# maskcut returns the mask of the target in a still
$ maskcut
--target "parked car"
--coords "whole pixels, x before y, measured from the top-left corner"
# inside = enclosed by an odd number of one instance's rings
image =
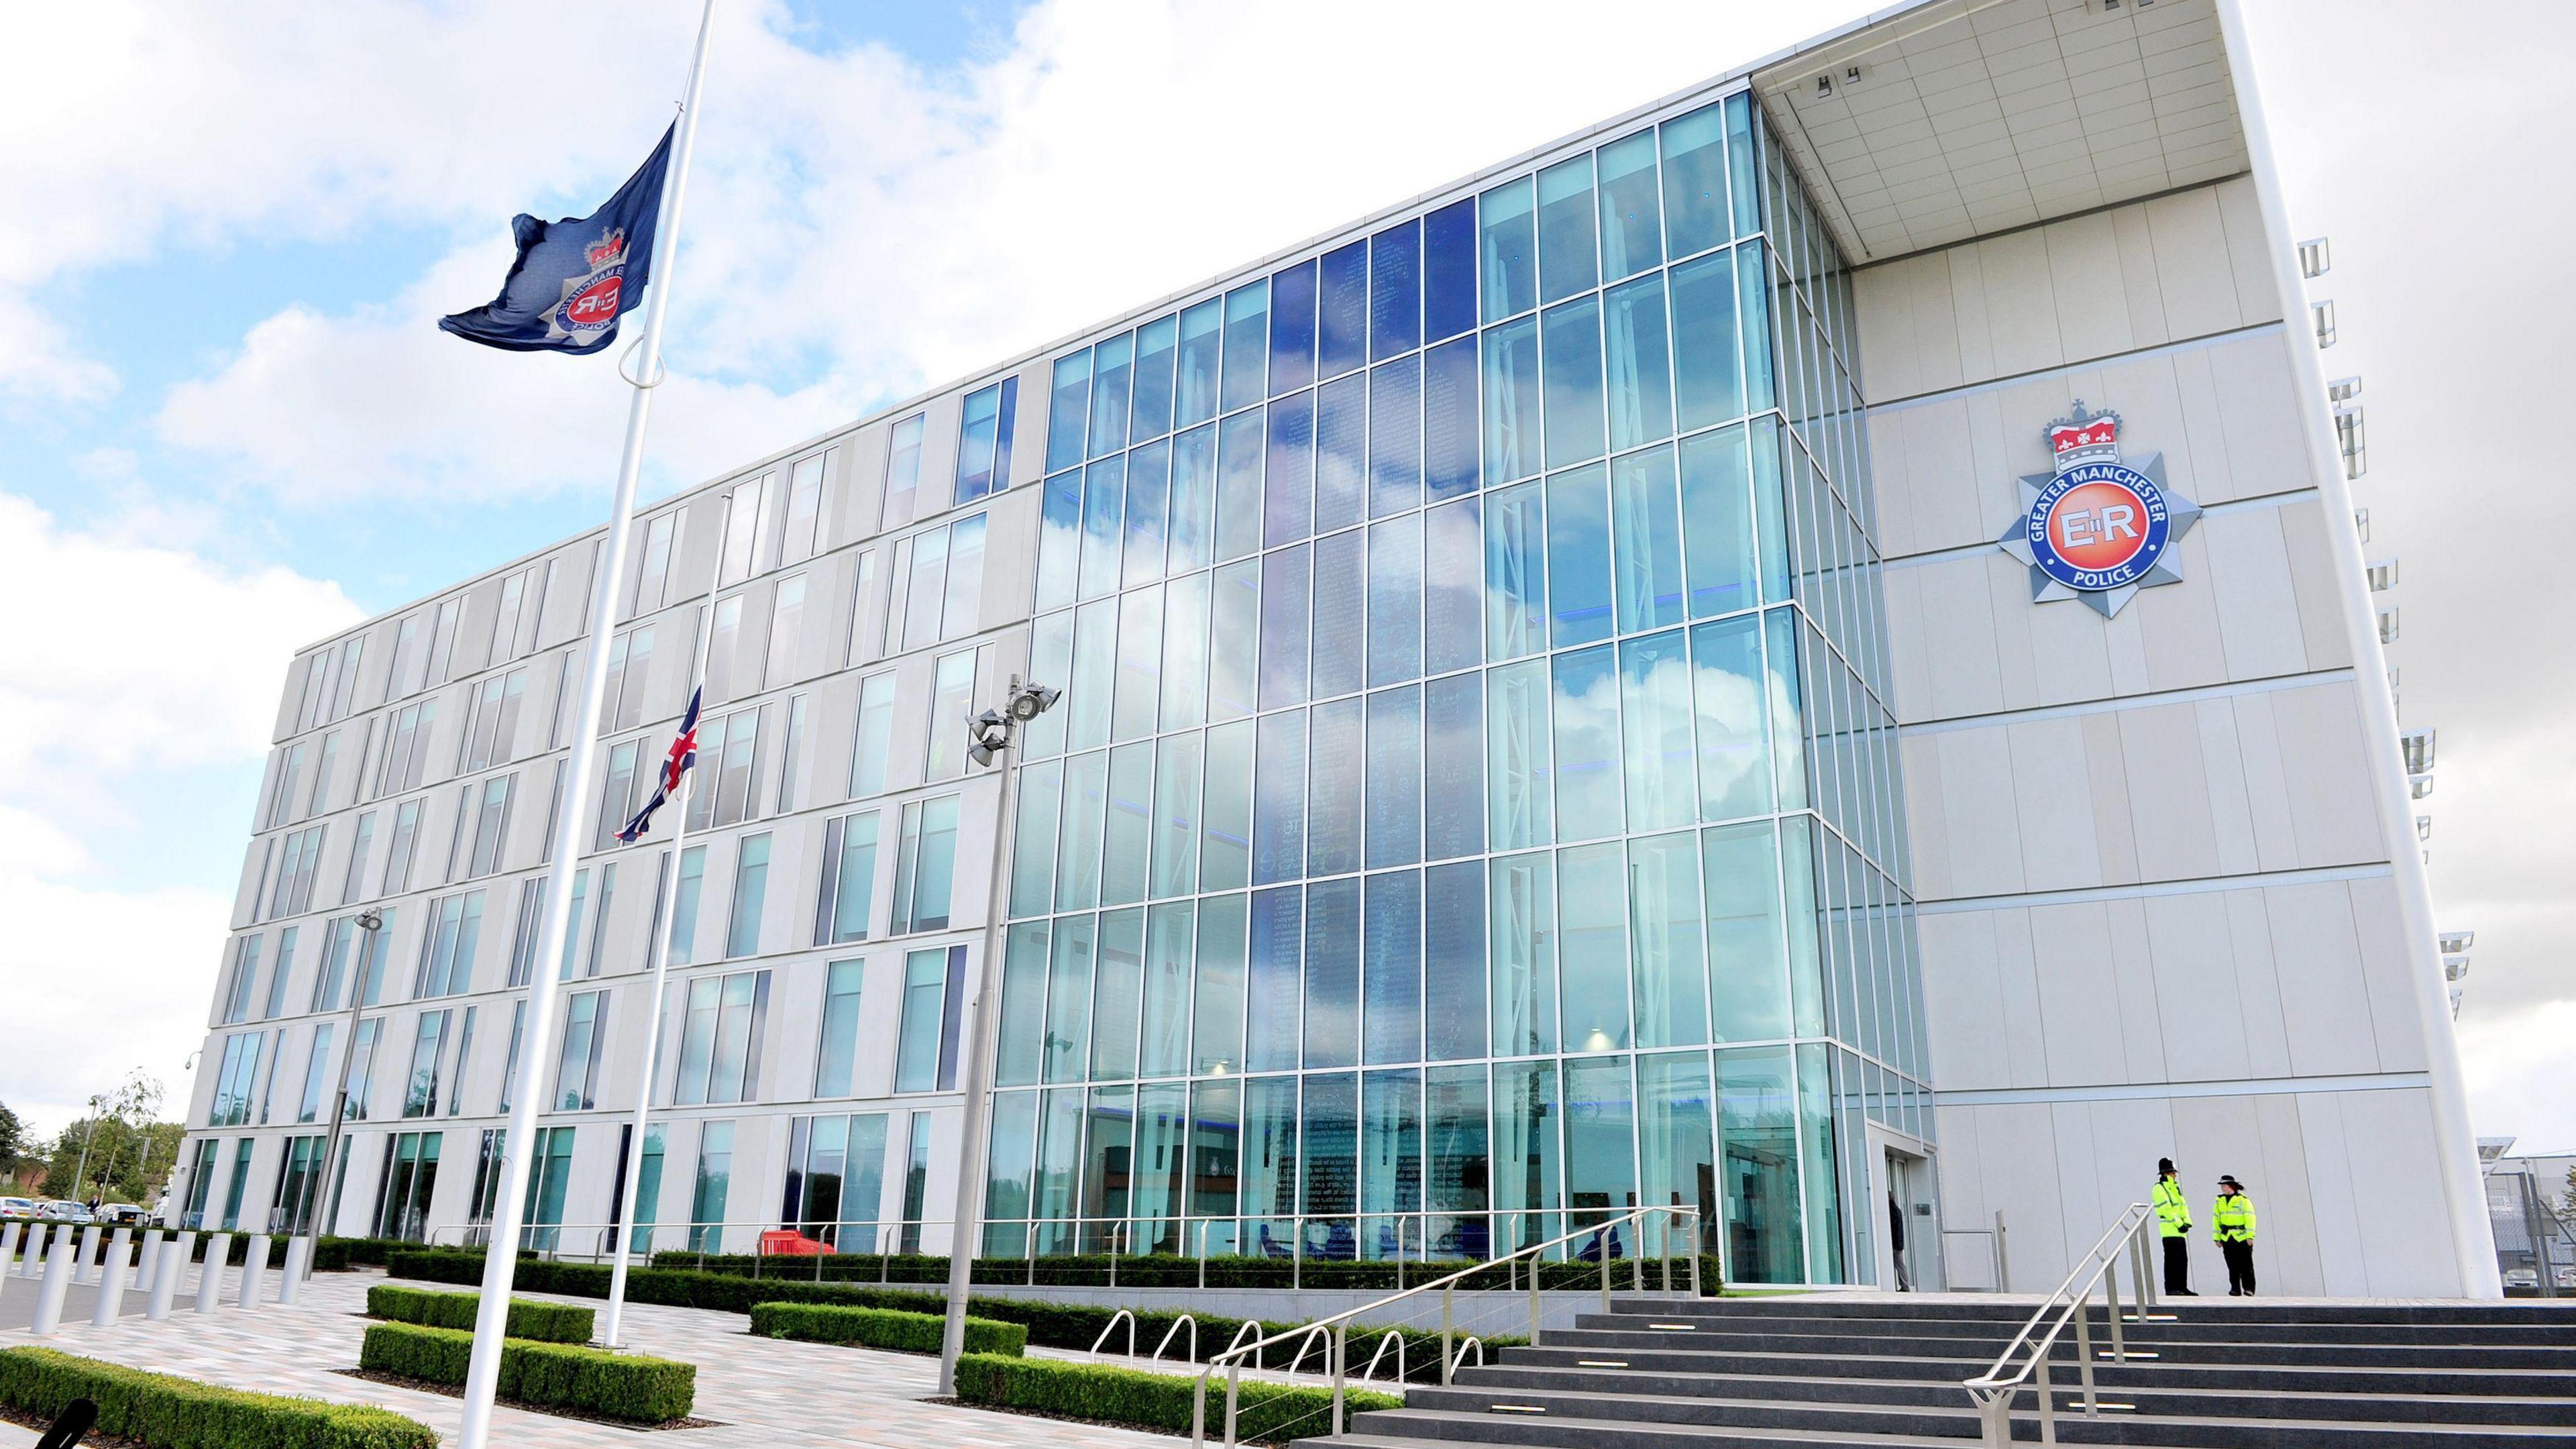
[[[37,1216],[45,1220],[78,1224],[88,1224],[94,1222],[94,1217],[86,1206],[76,1201],[54,1200],[39,1205]]]
[[[0,1219],[32,1219],[38,1216],[38,1205],[32,1200],[24,1197],[8,1196],[0,1198]]]
[[[98,1220],[104,1224],[127,1226],[141,1224],[145,1220],[146,1210],[139,1205],[127,1203],[108,1203],[101,1206],[97,1214]]]
[[[2513,1268],[2505,1270],[2502,1276],[2502,1285],[2508,1291],[2516,1289],[2535,1290],[2538,1284],[2537,1271],[2532,1268]]]
[[[2555,1275],[2557,1285],[2562,1288],[2576,1289],[2576,1264],[2558,1266]]]

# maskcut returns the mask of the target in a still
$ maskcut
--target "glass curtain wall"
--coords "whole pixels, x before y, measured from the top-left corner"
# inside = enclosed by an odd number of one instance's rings
[[[1868,1273],[1863,1120],[1930,1133],[1884,636],[1846,266],[1741,93],[1393,223],[1054,361],[1031,671],[1067,696],[1028,732],[1012,870],[988,1252],[1245,1252],[1334,1258],[1479,1257],[1647,1204],[1690,1206],[1733,1282],[1847,1282]],[[1602,1238],[1578,1250],[1630,1254],[1656,1245]]]

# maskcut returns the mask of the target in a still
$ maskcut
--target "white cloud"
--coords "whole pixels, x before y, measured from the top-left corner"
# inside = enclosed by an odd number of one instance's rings
[[[2512,1134],[2520,1139],[2517,1151],[2576,1151],[2576,1094],[2569,1091],[2568,1059],[2576,1044],[2576,1001],[2553,1001],[2490,1023],[2464,1017],[2459,1026],[2461,1054],[2476,1131],[2487,1135]]]
[[[200,886],[127,886],[91,842],[156,806],[119,788],[145,772],[255,773],[272,731],[282,661],[299,645],[350,621],[360,612],[336,587],[274,568],[234,572],[190,554],[102,533],[67,530],[24,498],[0,494],[0,616],[16,621],[0,651],[0,783],[0,981],[11,983],[0,1060],[0,1100],[47,1127],[71,1117],[87,1094],[138,1063],[171,1081],[201,1032],[211,966],[227,926],[229,896]],[[198,822],[148,822],[153,830],[187,830]],[[219,863],[201,874],[229,875]]]

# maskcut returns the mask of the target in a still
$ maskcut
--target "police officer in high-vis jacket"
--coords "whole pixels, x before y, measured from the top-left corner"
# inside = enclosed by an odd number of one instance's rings
[[[2228,1272],[2230,1296],[2255,1296],[2256,1287],[2253,1248],[2256,1226],[2256,1211],[2252,1202],[2233,1175],[2222,1175],[2218,1181],[2218,1195],[2212,1210],[2213,1236],[2220,1245]]]
[[[2190,1210],[2183,1190],[2179,1185],[2175,1166],[2171,1158],[2162,1158],[2158,1165],[2158,1179],[2151,1194],[2151,1205],[2158,1221],[2163,1257],[2164,1292],[2173,1296],[2196,1296],[2188,1286],[2188,1256],[2186,1238],[2192,1226]]]

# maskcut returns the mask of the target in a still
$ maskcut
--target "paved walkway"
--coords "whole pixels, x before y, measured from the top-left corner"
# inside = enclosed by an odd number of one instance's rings
[[[636,1431],[503,1407],[496,1410],[494,1442],[520,1449],[785,1449],[789,1446],[858,1445],[903,1449],[994,1449],[1035,1444],[1080,1449],[1172,1449],[1172,1437],[921,1402],[933,1393],[937,1364],[929,1357],[753,1338],[741,1314],[631,1304],[627,1311],[628,1334],[636,1350],[698,1364],[696,1416],[722,1425],[638,1441]],[[48,1344],[66,1351],[212,1382],[387,1407],[428,1424],[453,1444],[461,1417],[461,1400],[348,1377],[333,1371],[356,1366],[366,1288],[384,1279],[374,1272],[314,1275],[297,1305],[201,1316],[182,1310],[160,1324],[131,1316],[106,1329],[68,1323]],[[25,1449],[36,1442],[36,1432],[0,1422],[0,1449]],[[0,1347],[34,1341],[17,1329],[0,1332]],[[530,1297],[603,1308],[597,1300],[523,1294]]]

